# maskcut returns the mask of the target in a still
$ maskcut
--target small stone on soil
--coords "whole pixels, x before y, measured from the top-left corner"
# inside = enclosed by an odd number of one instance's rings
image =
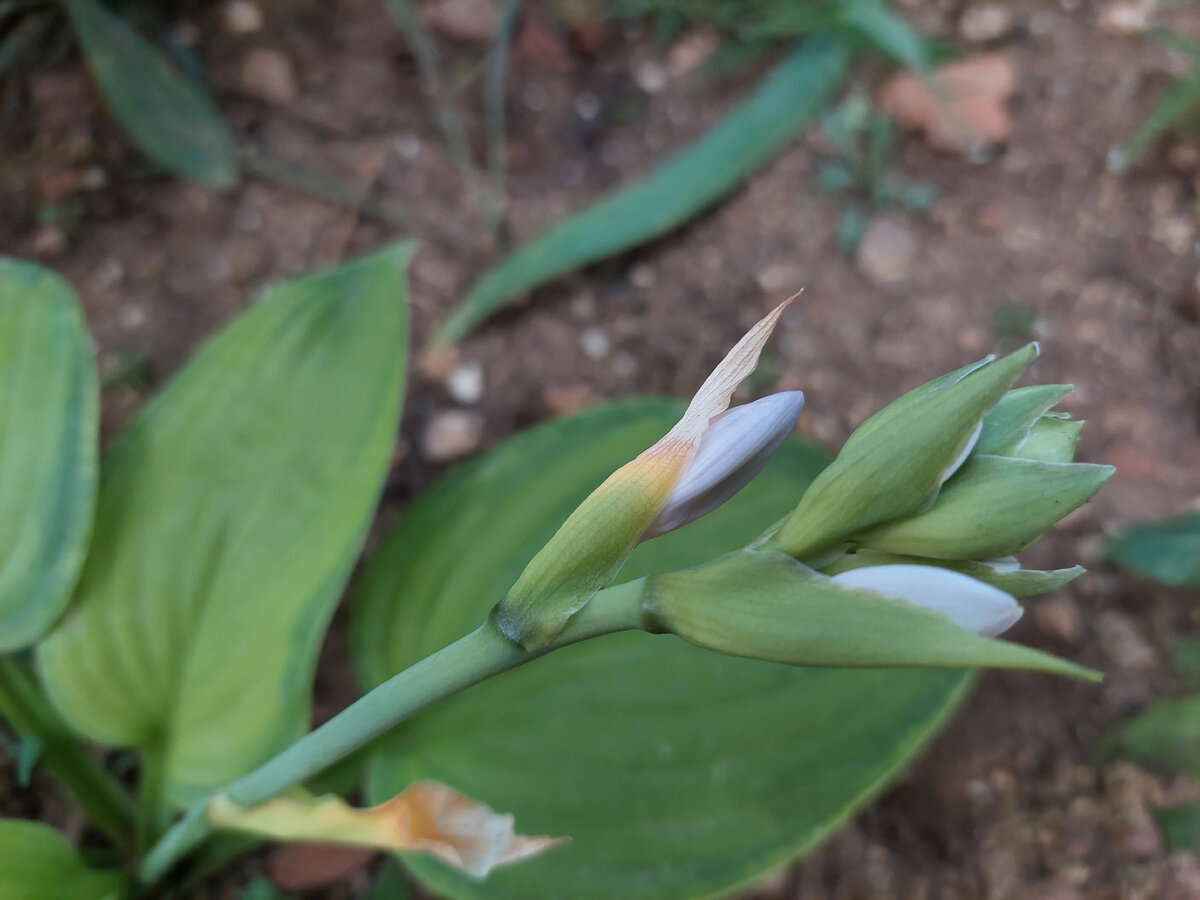
[[[484,421],[482,415],[472,411],[452,409],[437,412],[430,419],[421,438],[421,455],[429,462],[446,462],[468,454],[479,447],[482,440]]]
[[[236,35],[244,35],[254,33],[262,29],[264,22],[264,17],[261,7],[252,0],[231,0],[225,4],[222,12],[224,25],[227,32]]]
[[[856,262],[859,270],[869,281],[878,286],[894,286],[908,282],[911,277],[918,247],[917,240],[908,226],[901,222],[890,218],[875,218],[869,224],[856,254]]]
[[[1153,0],[1135,0],[1135,2],[1119,2],[1111,3],[1102,10],[1099,21],[1102,30],[1113,36],[1124,36],[1140,34],[1149,29],[1156,4]]]
[[[592,327],[584,330],[580,337],[580,346],[586,356],[594,360],[598,360],[607,356],[611,350],[611,342],[606,332],[600,328]]]
[[[267,48],[257,48],[248,53],[243,63],[241,78],[241,85],[245,92],[266,102],[284,105],[294,102],[298,95],[298,88],[293,65],[287,56],[278,50]]]
[[[468,361],[461,364],[452,371],[445,381],[446,388],[450,395],[456,402],[466,405],[472,405],[480,399],[484,390],[484,374],[482,364],[477,361]]]
[[[435,2],[420,4],[420,11],[425,20],[437,30],[452,38],[472,42],[486,42],[495,31],[498,21],[497,7],[491,0],[435,0]]]
[[[1004,37],[1011,31],[1013,24],[1013,14],[1007,6],[995,3],[986,3],[971,6],[963,14],[958,28],[963,39],[971,43],[986,43],[998,40]]]

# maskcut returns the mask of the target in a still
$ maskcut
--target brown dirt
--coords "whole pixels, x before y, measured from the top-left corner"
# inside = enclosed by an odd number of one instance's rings
[[[1023,1],[1010,4],[1017,28],[998,45],[1016,64],[1015,130],[1007,146],[983,162],[937,154],[915,137],[902,141],[895,165],[904,176],[936,183],[941,198],[931,214],[899,221],[917,247],[912,272],[890,287],[875,286],[835,247],[839,203],[814,192],[814,172],[829,150],[817,136],[799,140],[720,208],[652,246],[560,281],[464,340],[457,358],[482,365],[485,444],[562,410],[603,397],[649,392],[688,395],[734,338],[769,305],[801,285],[807,292],[776,343],[777,384],[809,393],[801,428],[815,441],[835,448],[858,422],[906,387],[1015,341],[1008,319],[1043,341],[1035,379],[1076,383],[1066,407],[1087,421],[1080,458],[1116,463],[1121,470],[1100,495],[1031,554],[1033,563],[1065,564],[1093,559],[1100,537],[1136,520],[1177,513],[1200,500],[1200,312],[1192,172],[1171,166],[1162,147],[1123,180],[1105,174],[1106,152],[1134,129],[1180,62],[1154,44],[1100,30],[1100,3]],[[1200,898],[1200,864],[1193,855],[1167,855],[1149,815],[1153,807],[1196,788],[1125,764],[1101,764],[1093,757],[1097,739],[1152,698],[1181,689],[1166,666],[1171,635],[1200,627],[1195,599],[1101,568],[1054,597],[1035,601],[1013,637],[1105,670],[1109,678],[1099,688],[1019,674],[987,674],[957,720],[900,784],[826,847],[755,894],[763,898],[1041,898]],[[399,234],[367,217],[254,177],[224,196],[150,174],[105,116],[80,66],[68,63],[32,74],[24,129],[0,146],[0,248],[53,265],[79,289],[105,367],[127,356],[145,357],[151,384],[160,383],[200,341],[245,304],[261,284],[360,252]],[[441,225],[481,234],[460,181],[440,144],[406,47],[377,0],[275,2],[265,3],[266,28],[247,37],[228,33],[217,5],[202,8],[191,21],[223,109],[245,143],[409,207]],[[642,171],[717,120],[755,73],[713,82],[688,74],[647,95],[635,75],[655,58],[646,32],[593,22],[565,35],[540,6],[516,51],[509,87],[512,145],[507,233],[520,240]],[[411,275],[417,347],[495,253],[431,239],[423,244]],[[413,448],[433,413],[455,406],[442,382],[446,361],[425,359],[411,383],[394,496],[401,499],[425,486],[438,469]],[[242,84],[247,55],[263,48],[283,53],[295,72],[295,97],[258,100]],[[953,34],[959,5],[908,0],[912,17],[929,33]],[[334,651],[319,681],[319,709],[331,711],[354,692]],[[145,393],[124,385],[104,394],[106,434],[129,416]],[[1198,11],[1184,7],[1161,12],[1161,21],[1200,35]],[[480,47],[450,40],[448,58],[460,73]],[[68,225],[38,224],[51,211]]]

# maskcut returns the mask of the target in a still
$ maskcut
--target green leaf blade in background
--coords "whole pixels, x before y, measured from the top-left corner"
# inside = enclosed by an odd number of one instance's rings
[[[37,822],[14,819],[0,820],[0,897],[8,900],[118,900],[126,896],[127,882],[122,873],[90,869],[80,858],[66,838],[50,826]]]
[[[718,126],[645,177],[557,225],[521,247],[480,278],[463,301],[438,330],[434,341],[445,344],[459,339],[507,301],[562,274],[642,244],[677,227],[717,202],[771,158],[817,114],[848,72],[851,54],[843,45],[816,38],[807,40],[770,74],[751,97],[731,112]]]
[[[367,529],[389,464],[403,390],[408,315],[401,281],[412,247],[404,245],[275,288],[205,345],[112,446],[103,461],[92,553],[67,617],[40,647],[40,664],[50,696],[73,726],[99,742],[137,748],[161,760],[167,797],[181,805],[227,782],[273,754],[306,729],[312,676],[322,635]]]
[[[963,671],[804,669],[728,657],[694,648],[670,636],[624,633],[576,645],[481,684],[422,713],[388,737],[370,767],[369,798],[378,802],[419,777],[443,781],[515,816],[518,831],[571,836],[570,842],[542,857],[498,870],[482,883],[466,879],[427,856],[409,855],[404,862],[427,886],[456,900],[666,900],[715,895],[748,882],[823,840],[886,783],[943,722],[970,681]],[[662,436],[682,411],[676,403],[645,400],[610,404],[529,432],[444,478],[409,509],[366,569],[351,626],[355,663],[369,686],[473,629],[580,499],[616,467]],[[824,461],[815,451],[791,442],[744,492],[707,518],[639,547],[621,574],[621,580],[693,565],[752,540],[791,508]]]
[[[182,75],[166,56],[97,0],[64,0],[91,72],[114,116],[145,154],[170,172],[215,188],[229,187],[238,180],[237,152],[230,129],[209,94],[201,87]]]
[[[1107,741],[1104,747],[1105,755],[1124,758],[1171,773],[1180,772],[1192,778],[1200,778],[1200,693],[1181,697],[1167,698],[1154,702],[1136,716],[1122,725]]]
[[[37,641],[63,611],[86,553],[95,500],[98,414],[97,376],[90,339],[75,294],[63,280],[34,264],[0,257],[0,652],[12,651]]]
[[[1105,558],[1170,586],[1200,589],[1200,513],[1191,513],[1172,519],[1144,524],[1131,528],[1110,543],[1105,550]]]

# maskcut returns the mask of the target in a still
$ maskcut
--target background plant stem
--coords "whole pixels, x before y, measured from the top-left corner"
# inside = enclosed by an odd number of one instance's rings
[[[579,612],[555,642],[544,652],[532,655],[498,632],[489,622],[384,682],[320,727],[304,737],[255,770],[218,792],[241,806],[256,806],[313,776],[437,701],[561,647],[600,635],[642,627],[642,579],[602,591]],[[144,860],[139,873],[143,883],[153,883],[212,832],[205,818],[208,799],[194,806],[153,848]]]
[[[93,759],[90,753],[51,706],[41,689],[26,667],[10,656],[0,656],[0,712],[22,737],[37,737],[44,745],[41,757],[86,812],[90,821],[123,852],[132,847],[137,821],[135,806],[129,793]]]

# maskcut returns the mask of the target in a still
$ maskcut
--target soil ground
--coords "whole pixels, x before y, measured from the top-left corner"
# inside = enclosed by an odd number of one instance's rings
[[[483,447],[537,421],[602,398],[639,393],[689,394],[736,337],[769,306],[802,285],[807,291],[776,340],[767,387],[804,388],[809,400],[800,428],[813,441],[835,449],[859,421],[909,386],[1032,335],[1043,343],[1034,378],[1078,386],[1064,406],[1087,423],[1079,458],[1117,464],[1117,477],[1030,555],[1047,566],[1093,560],[1102,538],[1131,522],[1178,513],[1200,502],[1200,284],[1197,280],[1196,156],[1165,144],[1122,179],[1106,174],[1107,153],[1136,127],[1182,61],[1142,37],[1112,35],[1099,26],[1106,8],[1087,0],[1011,2],[1014,29],[993,44],[1016,64],[1015,129],[1006,144],[982,160],[944,154],[907,135],[894,156],[898,174],[936,185],[940,198],[930,213],[893,220],[913,254],[886,283],[836,250],[841,203],[815,191],[814,172],[831,151],[818,135],[798,140],[719,208],[653,245],[557,282],[463,340],[454,359],[425,358],[415,367],[389,506],[394,511],[446,466],[422,452],[422,436],[437,413],[461,405],[477,412]],[[1033,601],[1013,637],[1106,671],[1100,687],[1020,674],[988,673],[953,724],[903,779],[825,848],[756,891],[760,898],[987,898],[991,900],[1178,900],[1200,897],[1200,861],[1165,851],[1151,816],[1156,805],[1198,794],[1199,786],[1094,756],[1098,739],[1154,698],[1183,690],[1168,668],[1171,638],[1200,628],[1196,599],[1095,564],[1090,574],[1051,598]],[[123,378],[104,392],[104,426],[109,436],[206,336],[247,303],[262,284],[349,256],[401,234],[369,217],[257,177],[220,195],[152,173],[108,120],[81,65],[67,62],[33,72],[4,120],[0,159],[0,249],[53,266],[78,289],[106,372],[140,361],[142,385]],[[265,26],[251,34],[233,33],[222,5],[199,5],[175,32],[195,41],[223,109],[244,145],[402,205],[441,225],[481,236],[470,198],[440,142],[410,54],[379,0],[264,2]],[[570,31],[536,4],[525,14],[508,87],[511,141],[506,238],[517,242],[638,174],[715,122],[759,73],[754,68],[715,80],[675,71],[641,25],[591,21]],[[411,273],[417,347],[499,250],[461,247],[435,237],[424,241]],[[326,716],[354,694],[335,631],[319,680],[318,713]],[[963,6],[910,0],[907,11],[924,32],[955,37]],[[446,388],[446,373],[466,362],[483,370],[482,397],[460,405]],[[0,804],[7,815],[37,811],[63,825],[61,804],[12,787]],[[293,83],[268,85],[246,75],[249,57],[265,49],[283,59]],[[451,71],[464,78],[481,45],[441,34]],[[1162,10],[1163,23],[1198,36],[1197,9]],[[879,74],[867,67],[856,78],[872,90]],[[482,123],[470,115],[471,139],[481,142]],[[345,887],[309,896],[348,897]]]

